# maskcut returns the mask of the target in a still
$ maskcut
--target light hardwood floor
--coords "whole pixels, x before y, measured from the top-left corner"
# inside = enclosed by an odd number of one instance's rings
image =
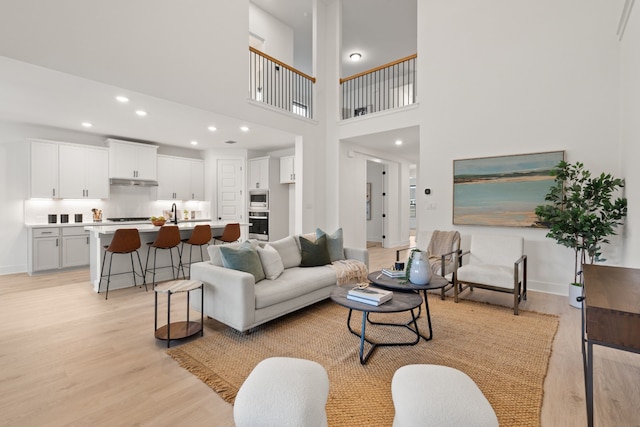
[[[136,288],[112,291],[108,300],[90,289],[87,269],[32,277],[25,274],[0,276],[0,416],[0,425],[15,426],[131,426],[233,426],[232,406],[223,401],[212,390],[166,355],[166,343],[155,339],[153,334],[154,292]],[[541,426],[585,426],[586,422],[580,341],[580,311],[569,306],[565,297],[531,292],[522,309],[557,314],[561,317],[560,327],[555,340],[545,389]],[[640,426],[640,355],[598,347],[595,352],[596,426]],[[395,252],[374,246],[369,247],[371,270],[391,265]],[[509,305],[510,296],[476,289],[470,298]],[[182,316],[186,307],[181,303],[172,304],[172,315]],[[214,321],[205,320],[205,332],[225,327]],[[166,307],[161,299],[160,316],[165,314]]]

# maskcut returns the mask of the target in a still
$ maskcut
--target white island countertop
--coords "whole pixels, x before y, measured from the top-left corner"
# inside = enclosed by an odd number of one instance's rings
[[[84,227],[84,229],[94,233],[106,235],[114,234],[117,229],[128,228],[126,229],[135,228],[141,233],[146,233],[157,232],[160,228],[160,226],[155,226],[148,221],[146,222],[120,222],[96,223]],[[183,221],[176,224],[167,221],[164,226],[177,225],[180,230],[193,230],[198,225],[208,225],[214,229],[218,228],[223,229],[225,225],[234,221]],[[250,223],[240,223],[241,226],[248,226]]]

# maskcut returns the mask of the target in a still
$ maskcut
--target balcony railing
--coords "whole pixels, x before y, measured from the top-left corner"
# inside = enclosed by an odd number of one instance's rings
[[[303,73],[288,65],[250,46],[250,91],[252,99],[308,118],[313,118],[313,85],[316,79]]]
[[[416,63],[417,53],[358,74],[340,80],[341,88],[342,120],[371,113],[400,107],[415,103],[416,97]]]

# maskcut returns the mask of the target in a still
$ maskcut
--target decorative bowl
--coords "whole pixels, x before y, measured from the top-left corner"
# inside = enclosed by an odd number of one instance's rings
[[[166,220],[161,220],[157,219],[155,220],[151,220],[152,224],[155,226],[163,226],[166,222]]]

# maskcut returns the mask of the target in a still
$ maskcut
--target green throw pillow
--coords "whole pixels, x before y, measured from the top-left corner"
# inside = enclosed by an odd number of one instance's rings
[[[225,245],[220,246],[220,254],[222,259],[223,267],[245,272],[252,274],[255,278],[256,283],[265,278],[265,274],[258,254],[255,248],[249,242],[245,242],[237,248],[232,248]]]
[[[318,238],[324,235],[327,237],[327,247],[330,257],[331,262],[345,259],[343,243],[343,232],[342,228],[338,228],[332,235],[329,235],[322,230],[318,228],[316,230],[316,237]]]
[[[305,267],[323,266],[331,263],[330,256],[327,247],[327,240],[325,235],[312,242],[304,237],[300,237],[301,253],[302,260],[300,266]]]

